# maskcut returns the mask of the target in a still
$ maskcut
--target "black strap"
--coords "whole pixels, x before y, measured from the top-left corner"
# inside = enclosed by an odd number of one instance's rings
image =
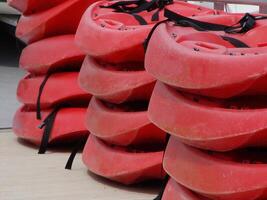
[[[135,8],[132,11],[131,9],[131,13],[139,13],[143,11],[147,11],[149,12],[157,9],[161,9],[160,10],[164,8],[166,4],[167,5],[168,5],[174,2],[171,0],[170,1],[166,0],[152,0],[150,1],[140,1],[140,2],[139,6]]]
[[[161,189],[157,197],[152,200],[162,200],[163,195],[166,187],[169,180],[169,175],[166,175],[164,179],[162,184]]]
[[[199,21],[185,16],[179,14],[167,9],[165,9],[164,14],[165,17],[174,22],[175,22],[176,25],[184,26],[188,26],[192,27],[194,24],[194,28],[195,28],[200,31],[210,30],[213,31],[219,31],[226,30],[224,29],[228,26],[223,25],[210,23],[206,22]]]
[[[163,9],[165,6],[173,3],[173,0],[153,0],[149,1],[143,0],[135,0],[131,1],[119,1],[115,3],[108,6],[99,6],[102,8],[110,8],[114,10],[114,12],[133,13],[139,13],[144,11],[148,11],[149,12],[158,9]]]
[[[39,88],[39,89],[36,105],[36,118],[39,120],[41,120],[42,116],[41,118],[41,96],[45,86],[51,74],[49,73],[47,74],[46,75]]]
[[[200,31],[224,31],[224,32],[233,34],[238,33],[245,33],[254,28],[257,20],[267,19],[267,17],[265,16],[256,16],[256,17],[248,13],[245,14],[241,20],[237,23],[233,25],[229,26],[220,24],[216,24],[207,22],[200,21],[190,18],[184,16],[174,12],[167,9],[165,9],[164,16],[170,20],[175,22],[176,25],[188,27],[192,27]]]
[[[157,9],[159,10],[156,10],[154,14],[152,16],[151,21],[159,21],[159,13],[161,10],[162,9]]]
[[[164,179],[162,183],[161,189],[157,197],[154,199],[152,200],[161,200],[163,196],[164,192],[165,189],[169,179],[169,175],[167,174]],[[170,137],[170,134],[166,133],[166,138],[165,140],[166,146],[165,149],[167,147]],[[163,163],[164,158],[166,150],[166,149],[164,151],[164,152],[162,160],[162,165]],[[163,166],[162,169],[163,171]]]
[[[41,129],[45,128],[44,129],[44,130],[38,154],[44,154],[46,152],[49,142],[49,140],[56,116],[57,112],[58,114],[59,107],[57,107],[48,115],[39,127]]]
[[[145,11],[150,12],[156,10],[156,12],[152,15],[151,20],[152,21],[158,21],[159,19],[159,11],[160,11],[165,8],[165,6],[173,3],[173,0],[153,0],[149,1],[143,0],[135,0],[133,1],[120,1],[115,3],[108,6],[99,6],[102,8],[110,8],[114,10],[114,12],[118,12],[130,14],[134,16],[136,20],[141,24],[139,25],[147,25],[147,21],[145,24],[144,21],[145,21],[140,15],[138,15],[136,14]],[[143,19],[141,20],[140,20],[141,18]]]
[[[167,20],[169,19],[165,20],[159,22],[155,24],[149,33],[143,44],[143,46],[145,50],[145,52],[146,52],[148,45],[154,32],[159,25],[168,21],[170,20]]]
[[[234,46],[237,48],[250,48],[248,45],[241,41],[235,38],[230,37],[226,36],[221,36],[221,38],[229,42]]]
[[[145,19],[141,16],[133,13],[134,14],[130,14],[139,22],[140,25],[147,25],[148,24]]]
[[[65,169],[71,170],[72,166],[74,160],[76,155],[81,148],[83,150],[85,145],[88,138],[89,137],[85,137],[85,138],[80,139],[74,147],[71,153],[65,166]]]

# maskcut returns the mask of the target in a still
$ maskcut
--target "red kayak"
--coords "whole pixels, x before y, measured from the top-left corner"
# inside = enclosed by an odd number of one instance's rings
[[[19,39],[28,44],[48,37],[65,34],[73,34],[75,33],[82,15],[86,9],[91,3],[95,2],[95,0],[68,0],[63,3],[57,6],[43,12],[34,14],[29,16],[22,16],[19,21],[17,27],[16,31],[16,35]]]
[[[98,61],[91,57],[87,56],[82,66],[79,77],[79,82],[81,87],[88,92],[97,97],[106,101],[114,103],[122,103],[126,101],[149,100],[155,84],[155,79],[146,72],[141,64],[132,64],[132,63],[116,65],[109,64]]]
[[[189,19],[188,26],[194,26],[190,27],[176,26],[171,22],[159,25],[152,36],[149,43],[146,56],[145,63],[146,70],[153,76],[159,80],[176,88],[198,94],[221,98],[227,98],[239,95],[266,94],[267,90],[267,69],[265,64],[267,61],[267,51],[266,47],[267,37],[266,33],[267,29],[267,23],[266,16],[257,16],[238,14],[229,14],[227,15],[214,15],[197,17],[193,19]],[[219,31],[208,31],[207,24],[203,25],[205,31],[199,31],[195,29],[198,25],[200,30],[202,22],[210,22],[209,26]],[[250,23],[248,20],[252,21],[253,26],[246,27]],[[166,11],[166,16],[170,11]],[[184,24],[188,19],[184,19]],[[216,25],[210,23],[218,23]]]
[[[85,126],[83,120],[80,120],[85,118],[86,108],[72,107],[74,108],[62,108],[58,110],[52,125],[53,127],[50,132],[49,143],[68,143],[86,136],[88,135],[88,131]],[[19,108],[16,113],[13,122],[13,130],[15,134],[19,137],[39,145],[40,144],[45,130],[38,128],[39,125],[41,125],[41,121],[36,119],[36,115],[34,111],[30,109],[26,106]],[[44,110],[43,113],[45,118],[49,116],[54,111],[51,109],[49,110]]]
[[[74,43],[74,35],[63,35],[61,36],[57,36],[41,40],[37,42],[31,44],[24,48],[21,55],[20,60],[20,67],[25,70],[32,74],[39,75],[50,73],[56,71],[60,71],[73,70],[78,71],[84,59],[84,55]]]
[[[88,55],[104,59],[106,61],[114,63],[118,63],[132,61],[144,61],[144,53],[143,44],[150,31],[157,22],[165,19],[163,15],[163,8],[166,7],[187,16],[202,14],[214,14],[215,11],[210,9],[187,3],[179,1],[164,1],[160,8],[156,0],[152,5],[150,2],[142,1],[135,3],[137,1],[100,1],[90,6],[84,14],[79,25],[76,36],[76,41],[80,48]],[[148,9],[141,9],[145,7]]]
[[[147,103],[143,102],[136,102],[126,103],[118,105],[104,102],[93,97],[89,105],[86,118],[86,125],[89,131],[94,135],[101,139],[113,144],[118,145],[126,146],[130,145],[135,146],[161,146],[165,144],[166,134],[165,132],[158,128],[150,122],[147,116]]]
[[[35,13],[43,11],[56,6],[66,1],[67,0],[7,0],[7,1],[9,5],[10,6],[16,9],[25,15],[29,15]]]
[[[127,185],[147,180],[161,179],[164,178],[165,174],[164,170],[162,168],[162,163],[163,151],[154,151],[152,152],[133,149],[121,147],[111,146],[103,142],[99,139],[92,135],[90,135],[88,140],[84,148],[83,155],[82,154],[83,161],[90,171],[98,175],[114,181],[122,183]]]
[[[241,98],[237,98],[226,100],[222,100],[207,98],[180,92],[171,87],[158,82],[152,95],[149,106],[148,113],[150,120],[159,127],[169,133],[177,137],[182,141],[193,146],[206,149],[218,151],[226,151],[247,146],[267,146],[267,108],[266,106],[267,96],[258,96],[254,97],[248,96]]]
[[[17,97],[20,102],[24,104],[33,109],[36,109],[37,103],[38,95],[40,95],[40,88],[42,84],[46,81],[42,91],[40,99],[40,105],[41,109],[50,108],[60,104],[77,105],[88,105],[91,95],[87,93],[80,89],[77,83],[78,72],[62,72],[60,73],[55,73],[50,75],[47,80],[46,79],[46,76],[34,76],[28,75],[20,81],[18,86],[17,93]]]
[[[174,179],[170,178],[165,189],[163,196],[161,200],[208,200],[208,198],[204,197],[201,196],[189,190],[176,182]]]
[[[202,195],[212,199],[229,200],[252,200],[267,199],[267,151],[263,149],[245,149],[224,153],[219,153],[208,151],[204,151],[190,147],[180,142],[172,136],[166,150],[164,161],[164,168],[171,177],[180,184]]]

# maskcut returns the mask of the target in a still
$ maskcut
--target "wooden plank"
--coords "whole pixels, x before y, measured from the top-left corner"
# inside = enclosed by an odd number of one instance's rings
[[[158,184],[142,184],[135,186],[128,187],[108,181],[93,174],[87,171],[86,167],[82,163],[80,153],[76,158],[73,166],[73,170],[69,171],[64,169],[64,165],[70,153],[65,150],[59,150],[56,152],[49,152],[44,155],[37,155],[37,149],[30,145],[17,140],[11,131],[1,131],[0,136],[0,172],[0,199],[3,200],[57,200],[118,200],[146,200],[153,199],[160,189]]]

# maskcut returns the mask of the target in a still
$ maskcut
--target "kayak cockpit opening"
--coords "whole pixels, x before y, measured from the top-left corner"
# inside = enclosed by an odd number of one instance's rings
[[[95,60],[99,65],[102,69],[103,68],[107,70],[114,71],[128,72],[143,71],[145,70],[143,62],[130,62],[117,64],[113,64],[101,61],[102,60],[96,60],[95,58]]]
[[[157,152],[164,151],[164,150],[166,146],[165,144],[153,144],[149,143],[146,145],[131,145],[124,147],[126,146],[120,146],[112,144],[109,144],[103,141],[105,144],[112,148],[117,150],[118,151],[126,152],[131,153],[142,153]]]
[[[240,149],[222,153],[220,152],[216,152],[208,151],[208,155],[209,154],[219,159],[246,164],[267,164],[267,149],[265,148],[246,148],[244,149]]]
[[[227,99],[219,99],[211,97],[207,97],[203,96],[190,94],[185,92],[179,94],[183,95],[182,96],[188,100],[192,101],[193,103],[200,104],[204,106],[212,107],[216,107],[220,108],[238,110],[246,110],[263,109],[267,109],[267,95],[249,96],[245,96],[235,97]]]
[[[127,102],[119,104],[115,104],[103,101],[101,101],[106,107],[115,111],[122,112],[142,112],[147,111],[149,102],[147,101],[135,101]]]

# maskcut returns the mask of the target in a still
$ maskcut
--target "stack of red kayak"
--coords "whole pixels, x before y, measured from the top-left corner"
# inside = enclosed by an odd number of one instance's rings
[[[17,98],[24,105],[16,112],[13,123],[13,130],[19,137],[39,145],[39,153],[45,153],[48,144],[69,143],[88,137],[88,131],[85,127],[84,120],[87,107],[92,96],[80,88],[77,81],[80,68],[85,54],[74,44],[74,35],[81,17],[86,8],[95,1],[89,0],[70,0],[66,1],[58,0],[11,0],[7,3],[22,12],[22,16],[19,21],[16,32],[16,36],[25,43],[29,45],[23,50],[20,60],[20,68],[26,70],[27,74],[19,83],[17,91]]]
[[[40,145],[39,153],[45,153],[48,144],[72,142],[89,136],[83,152],[83,162],[91,172],[111,180],[125,184],[131,184],[143,181],[167,178],[165,190],[157,199],[170,200],[254,200],[267,199],[267,59],[267,16],[257,14],[228,14],[178,1],[166,0],[108,1],[78,0],[9,0],[9,4],[23,12],[17,28],[17,37],[29,45],[23,50],[20,61],[20,67],[29,73],[19,82],[17,94],[18,99],[23,105],[17,112],[14,119],[14,132],[20,137]],[[171,135],[167,146],[168,135]]]
[[[23,15],[21,17],[18,23],[16,31],[16,36],[25,43],[30,43],[49,37],[66,34],[73,34],[75,33],[81,17],[84,12],[89,5],[97,0],[8,0],[9,5],[21,11]]]
[[[147,109],[150,98],[156,79],[147,73],[144,68],[144,51],[143,44],[150,31],[157,22],[166,19],[163,15],[163,9],[166,5],[171,9],[188,16],[212,13],[215,11],[182,2],[164,2],[162,5],[157,2],[135,1],[100,1],[93,4],[87,9],[82,18],[76,34],[76,42],[83,52],[87,55],[82,66],[79,77],[79,81],[82,88],[94,96],[91,101],[87,112],[86,121],[86,125],[91,135],[84,149],[83,156],[83,160],[86,166],[94,173],[112,180],[126,184],[130,184],[151,179],[162,179],[165,175],[162,165],[163,152],[166,141],[166,132],[158,128],[149,121],[147,114]]]
[[[157,126],[171,135],[164,157],[164,168],[170,178],[162,198],[166,200],[188,199],[241,200],[258,200],[267,198],[267,183],[266,179],[267,169],[266,151],[267,141],[267,102],[267,80],[266,71],[267,54],[266,43],[267,17],[262,15],[240,14],[221,14],[205,16],[187,17],[166,8],[165,15],[170,21],[158,25],[148,39],[148,46],[145,59],[145,67],[148,73],[158,80],[152,95],[148,111],[149,119]]]

